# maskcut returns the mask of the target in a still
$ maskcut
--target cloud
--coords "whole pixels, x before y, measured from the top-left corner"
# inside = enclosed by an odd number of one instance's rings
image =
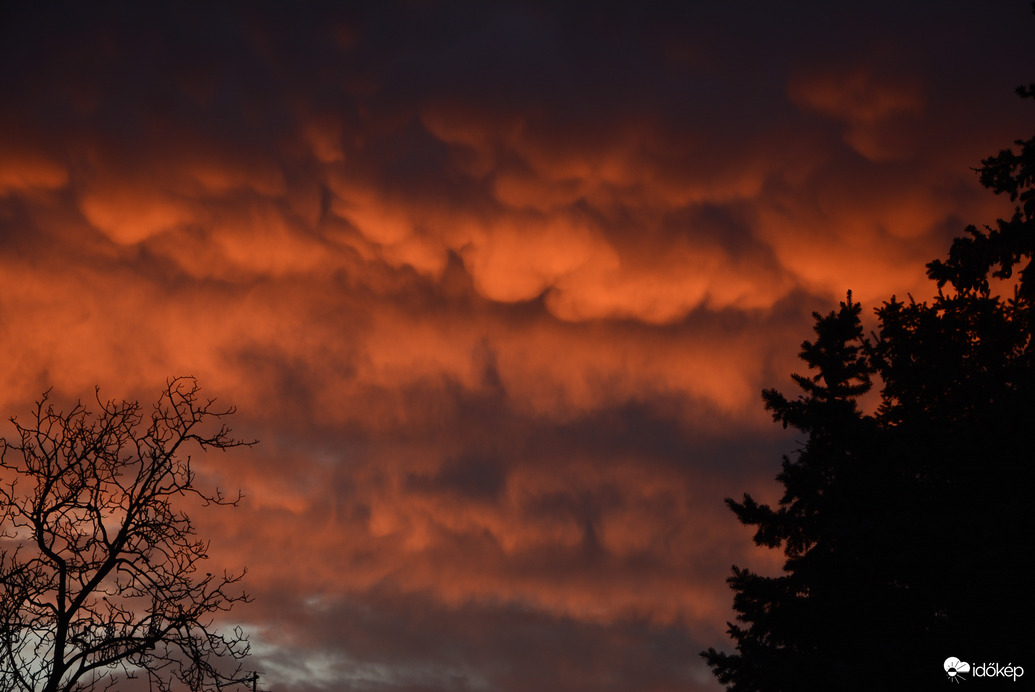
[[[35,190],[51,190],[63,187],[68,181],[68,170],[42,152],[7,150],[0,153],[0,194],[25,193]]]
[[[864,66],[847,72],[819,72],[799,76],[792,80],[789,89],[791,98],[803,107],[839,121],[845,126],[844,141],[857,152],[871,161],[878,162],[908,158],[914,154],[913,146],[926,100],[918,83],[901,79],[880,79]]]
[[[442,7],[417,3],[398,14],[379,6],[219,7],[201,16],[179,5],[47,15],[27,6],[17,11],[0,47],[0,221],[1,405],[14,415],[51,385],[56,397],[101,395],[151,400],[168,375],[195,374],[210,394],[239,407],[234,427],[260,447],[197,462],[207,478],[246,493],[241,509],[198,513],[215,561],[246,566],[257,601],[239,615],[259,635],[258,666],[285,692],[313,689],[707,689],[714,684],[693,652],[723,642],[731,604],[724,580],[731,562],[777,572],[779,558],[756,550],[721,502],[746,490],[772,501],[780,454],[795,446],[760,408],[759,389],[786,386],[813,310],[827,311],[850,288],[870,309],[892,294],[931,295],[923,269],[965,225],[1009,214],[1008,205],[980,190],[969,167],[1026,131],[1030,115],[1010,95],[1013,65],[1025,65],[1021,22],[1004,9],[937,8],[928,15],[887,5],[819,10],[577,5]],[[957,58],[970,45],[993,43],[1002,50]]]

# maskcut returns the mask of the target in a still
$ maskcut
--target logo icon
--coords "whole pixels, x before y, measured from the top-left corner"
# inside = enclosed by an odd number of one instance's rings
[[[966,679],[962,674],[971,672],[971,667],[969,663],[961,661],[955,657],[949,657],[944,662],[943,666],[950,681],[955,682],[965,681]]]

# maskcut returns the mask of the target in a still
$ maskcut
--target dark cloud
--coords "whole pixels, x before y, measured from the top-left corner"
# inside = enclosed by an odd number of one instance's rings
[[[497,608],[473,605],[449,609],[429,607],[428,602],[384,589],[371,594],[368,605],[349,602],[314,604],[305,610],[306,635],[296,640],[295,656],[303,647],[323,664],[311,672],[301,690],[338,689],[359,690],[385,687],[411,690],[546,689],[587,690],[624,690],[634,681],[639,690],[711,689],[693,654],[702,644],[680,627],[655,627],[643,622],[630,621],[617,628],[566,619],[551,619],[525,607]],[[288,655],[270,661],[269,680],[280,683],[304,664]],[[349,642],[341,648],[326,648],[326,641]]]
[[[1028,7],[1016,2],[842,5],[374,2],[370,3],[24,4],[3,8],[0,39],[0,345],[0,401],[16,414],[47,386],[69,399],[102,385],[107,395],[149,399],[169,374],[194,373],[210,393],[238,406],[237,430],[263,444],[236,456],[197,462],[206,475],[247,495],[242,508],[199,515],[219,563],[247,566],[255,603],[235,614],[256,634],[256,665],[279,692],[350,689],[643,690],[716,689],[696,651],[723,644],[730,597],[724,583],[731,562],[777,571],[779,560],[756,549],[721,502],[744,491],[771,501],[780,455],[796,445],[760,408],[762,386],[785,387],[813,310],[826,311],[849,288],[870,307],[892,294],[930,295],[923,268],[966,223],[990,221],[1007,206],[981,192],[969,167],[1026,132],[1031,114],[1010,91],[1032,78]]]

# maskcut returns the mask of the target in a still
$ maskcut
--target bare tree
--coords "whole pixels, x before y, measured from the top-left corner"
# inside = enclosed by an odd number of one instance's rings
[[[190,495],[205,505],[236,505],[242,496],[197,488],[190,450],[227,449],[249,443],[234,439],[223,420],[235,410],[215,408],[214,400],[200,399],[197,382],[190,377],[171,379],[150,413],[135,402],[97,401],[100,411],[91,414],[80,401],[66,413],[57,411],[44,393],[26,426],[13,419],[18,440],[0,439],[0,692],[83,692],[108,689],[127,677],[147,676],[151,688],[164,692],[184,688],[196,692],[250,683],[254,676],[242,670],[241,661],[248,653],[248,642],[240,628],[225,636],[214,631],[214,616],[250,599],[240,588],[241,575],[201,573],[199,564],[207,558],[208,543],[197,538],[194,526],[179,504]]]

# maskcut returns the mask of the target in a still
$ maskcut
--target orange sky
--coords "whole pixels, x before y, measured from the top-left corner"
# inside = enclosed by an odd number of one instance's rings
[[[91,395],[153,399],[169,375],[194,374],[208,393],[238,407],[235,429],[261,446],[204,460],[209,472],[247,495],[242,508],[198,513],[219,564],[247,565],[254,603],[233,613],[251,631],[264,686],[277,690],[718,690],[696,652],[724,643],[731,596],[723,581],[732,562],[778,569],[778,557],[758,554],[721,500],[745,491],[776,500],[778,459],[795,444],[761,409],[759,390],[774,385],[785,390],[813,310],[830,310],[849,288],[868,310],[893,295],[931,296],[923,269],[967,223],[989,223],[1010,207],[981,189],[971,168],[1030,130],[1031,114],[1012,89],[1033,79],[1030,8],[1020,2],[832,7],[643,8],[527,3],[450,5],[403,3],[200,8],[2,10],[0,38],[0,412],[17,416],[49,386],[59,398]]]

